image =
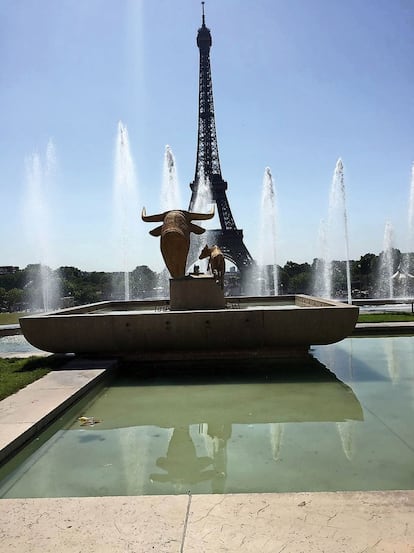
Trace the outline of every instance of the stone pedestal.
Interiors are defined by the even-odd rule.
[[[170,310],[174,311],[179,310],[216,309],[225,309],[225,300],[223,291],[215,281],[213,277],[208,275],[191,275],[178,279],[170,279]]]

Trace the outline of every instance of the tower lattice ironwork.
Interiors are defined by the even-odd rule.
[[[199,101],[197,154],[194,181],[190,184],[192,193],[188,211],[193,211],[196,207],[200,183],[205,180],[210,184],[211,199],[216,205],[220,223],[221,229],[207,230],[203,238],[210,245],[217,244],[221,249],[225,257],[231,261],[242,273],[254,264],[253,259],[243,241],[243,231],[237,228],[230,207],[226,194],[227,182],[223,180],[221,172],[215,123],[213,95],[210,60],[210,50],[212,43],[211,31],[205,26],[204,2],[202,2],[202,26],[198,29],[197,44],[200,54],[199,79]]]

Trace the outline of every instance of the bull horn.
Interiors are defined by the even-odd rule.
[[[211,208],[210,213],[205,214],[199,213],[189,212],[189,216],[190,220],[206,220],[210,219],[214,217],[215,210],[214,205]]]
[[[164,218],[164,214],[160,214],[147,216],[146,213],[145,207],[143,207],[141,217],[143,221],[148,222],[162,222]]]

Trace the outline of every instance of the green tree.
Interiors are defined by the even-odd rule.
[[[61,279],[61,293],[64,298],[69,296],[74,298],[74,303],[78,305],[80,304],[91,303],[110,298],[111,282],[111,274],[103,272],[90,272],[82,271],[75,267],[69,266],[64,266],[59,268],[58,272]]]
[[[82,271],[75,267],[71,266],[63,266],[58,269],[58,271],[60,276],[62,280],[65,280],[69,282],[77,280],[81,280],[83,275]]]
[[[368,253],[361,256],[359,260],[352,263],[352,277],[353,287],[362,291],[367,291],[371,295],[372,288],[375,284],[375,276],[377,272],[378,261],[379,257],[372,253]]]
[[[13,288],[23,288],[25,280],[25,274],[23,270],[18,270],[13,273],[8,273],[0,275],[0,287],[1,287],[7,290],[11,290]]]
[[[5,306],[8,312],[19,311],[22,307],[23,299],[23,290],[17,288],[13,288],[10,290],[6,291],[5,296]]]
[[[130,277],[131,294],[133,298],[141,298],[150,297],[154,296],[154,289],[157,285],[157,274],[153,271],[146,265],[141,265],[143,266],[138,266],[131,272]]]
[[[312,278],[312,271],[311,266],[307,263],[299,264],[289,260],[282,269],[281,275],[284,293],[310,293]]]
[[[83,283],[78,286],[75,289],[73,297],[74,297],[74,301],[76,305],[82,305],[86,304],[93,303],[100,301],[100,296],[99,292],[95,287],[87,283]]]
[[[4,287],[0,287],[0,309],[6,309],[6,290]]]

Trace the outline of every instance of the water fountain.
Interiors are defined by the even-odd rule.
[[[130,267],[131,237],[134,235],[136,227],[136,206],[138,205],[137,182],[134,163],[130,149],[127,127],[119,120],[117,131],[115,157],[115,166],[113,188],[114,210],[114,233],[116,244],[115,251],[119,251],[121,258],[118,266],[122,267],[123,279],[123,291],[119,290],[119,284],[114,277],[113,286],[113,292],[116,297],[123,297],[126,302],[130,299],[130,288],[129,275]]]
[[[130,150],[127,130],[121,121],[118,126],[115,167],[114,194],[124,272],[124,301],[112,301],[66,309],[49,315],[24,317],[19,320],[26,340],[39,349],[52,352],[68,352],[99,355],[132,356],[137,359],[224,358],[307,355],[311,345],[332,343],[343,339],[353,331],[358,315],[358,307],[304,295],[225,298],[223,290],[210,275],[187,275],[188,263],[199,257],[187,258],[190,246],[189,234],[202,234],[203,229],[192,223],[214,218],[210,212],[212,201],[211,185],[215,182],[223,190],[227,185],[221,176],[215,128],[212,92],[206,93],[211,85],[209,66],[210,31],[205,26],[203,14],[203,24],[198,33],[197,44],[200,50],[202,82],[200,100],[199,135],[196,178],[197,197],[191,200],[191,213],[180,210],[173,204],[173,210],[150,216],[142,215],[145,221],[163,223],[150,231],[153,236],[161,237],[161,252],[171,275],[169,299],[133,301],[129,300],[128,257],[130,253],[129,238],[138,227],[136,213],[137,207],[135,170]],[[268,257],[273,269],[273,291],[277,294],[277,284],[275,234],[275,194],[270,170],[265,170],[263,202],[274,240]],[[346,246],[348,238],[342,161],[338,160],[331,191],[330,223],[334,223],[334,208],[340,209],[345,229]],[[231,241],[236,241],[244,261],[250,263],[250,254],[243,253],[240,231],[232,224],[231,229],[223,228],[220,236],[230,233]],[[175,178],[175,163],[170,149],[166,149],[167,187]],[[203,280],[206,286],[204,295],[199,292]],[[185,285],[192,280],[198,282],[196,287]],[[193,296],[187,292],[191,287],[198,292]],[[222,206],[219,211],[219,216],[224,216]]]
[[[333,343],[349,335],[357,321],[358,307],[304,295],[289,296],[241,297],[225,299],[222,291],[212,277],[207,277],[214,288],[205,288],[209,292],[200,305],[193,304],[187,289],[181,287],[181,273],[171,280],[171,289],[178,290],[170,299],[133,301],[129,300],[128,257],[130,253],[128,240],[133,233],[132,225],[137,226],[136,209],[136,177],[126,127],[120,122],[118,127],[114,186],[114,196],[124,267],[124,301],[112,301],[61,310],[47,315],[25,317],[20,319],[23,334],[32,345],[44,351],[83,353],[99,355],[132,355],[138,359],[179,358],[190,356],[194,358],[249,355],[260,356],[307,355],[310,345]],[[275,196],[271,172],[267,167],[264,178],[262,201],[265,214],[263,227],[270,226],[273,239],[270,260],[272,267],[276,266],[275,237]],[[209,181],[200,171],[201,179],[196,205],[200,214],[192,217],[198,222],[213,218],[213,212],[205,216],[212,202]],[[339,202],[336,195],[344,202],[342,163],[338,161],[332,195],[335,205]],[[175,165],[171,150],[167,148],[165,157],[168,186],[175,184]],[[185,215],[183,220],[191,227],[191,234],[200,232]],[[33,157],[34,176],[40,172],[38,157]],[[170,270],[175,265],[174,256],[179,254],[174,245]],[[36,176],[32,179],[32,187],[38,186],[40,178]],[[145,217],[149,221],[162,221],[158,216]],[[152,230],[154,236],[161,236],[160,227]],[[277,274],[273,272],[273,282],[277,284]],[[185,256],[182,261],[183,271],[185,266]]]
[[[348,222],[346,203],[346,196],[344,176],[344,169],[342,160],[339,158],[336,164],[330,190],[329,201],[328,218],[322,229],[320,236],[322,248],[322,255],[317,265],[317,273],[315,277],[314,293],[319,296],[324,297],[331,298],[335,295],[333,288],[333,253],[338,253],[338,244],[344,244],[345,248],[347,295],[348,304],[352,304],[352,297],[349,256],[349,245]]]
[[[51,209],[50,200],[56,179],[56,171],[57,163],[54,142],[50,139],[47,145],[44,162],[38,153],[34,153],[26,159],[26,173],[25,177],[26,189],[25,220],[28,224],[27,233],[28,239],[32,241],[33,251],[39,251],[39,258],[38,274],[34,274],[31,282],[27,285],[31,292],[31,309],[48,311],[59,306],[60,290],[59,281],[48,265],[53,265],[52,225],[50,219]],[[37,297],[40,289],[40,302]]]
[[[188,294],[188,287],[184,286],[190,279],[184,275],[185,260],[180,254],[180,274],[171,279],[171,300],[121,301],[104,302],[66,309],[51,314],[25,317],[19,319],[22,331],[28,341],[41,350],[59,353],[68,352],[108,356],[131,357],[138,360],[157,360],[256,357],[307,356],[311,344],[328,344],[341,340],[352,332],[358,316],[358,308],[354,306],[304,295],[255,297],[234,297],[226,299],[213,277],[204,278],[207,297],[202,297],[203,306],[199,307],[200,295]],[[162,243],[164,256],[171,271],[175,264],[176,241],[168,240]],[[164,221],[162,226],[177,217],[175,212],[144,217],[149,222]],[[198,222],[209,217],[205,215],[190,214]],[[165,236],[159,228],[151,230],[154,236]],[[197,232],[198,227],[187,220],[192,232]],[[221,292],[220,306],[217,299]],[[181,220],[186,212],[180,212]],[[177,233],[182,235],[179,227]]]
[[[263,178],[260,215],[259,247],[258,264],[259,268],[258,291],[258,295],[278,295],[278,279],[277,256],[277,240],[276,221],[277,213],[275,188],[270,168],[266,167]]]

